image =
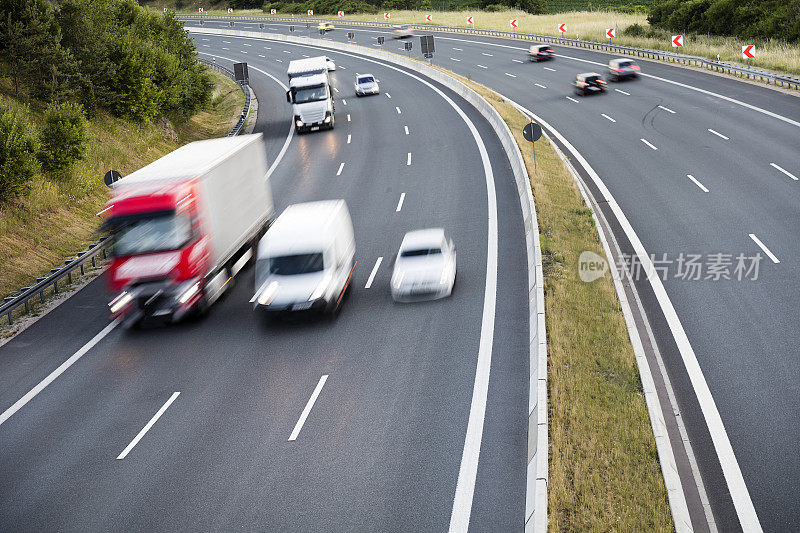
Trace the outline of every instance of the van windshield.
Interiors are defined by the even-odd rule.
[[[327,93],[326,86],[323,84],[317,86],[300,88],[296,90],[294,98],[296,104],[299,104],[317,101],[322,101],[327,99]]]
[[[127,221],[121,221],[115,224],[113,232],[114,240],[113,254],[119,256],[133,255],[180,249],[191,239],[191,223],[187,214],[175,214],[169,213]]]
[[[269,273],[276,275],[294,275],[318,272],[323,270],[323,253],[309,253],[307,254],[298,254],[273,257],[269,259]]]

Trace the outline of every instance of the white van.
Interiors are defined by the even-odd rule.
[[[331,314],[337,311],[353,276],[355,265],[355,246],[352,223],[345,200],[334,200],[298,204],[287,207],[259,242],[255,278],[255,294],[251,300],[256,308],[272,312],[312,310]]]

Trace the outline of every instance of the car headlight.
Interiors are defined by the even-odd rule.
[[[270,304],[273,300],[277,292],[280,284],[276,281],[272,281],[262,292],[258,298],[258,303],[265,306]]]
[[[125,307],[132,299],[131,295],[127,292],[123,292],[109,303],[109,307],[112,314],[116,314],[119,310]]]
[[[200,289],[199,282],[195,282],[188,287],[177,299],[180,304],[184,304],[196,294]]]
[[[302,127],[304,123],[303,122],[302,120],[298,119],[295,122],[296,126],[298,127]]]
[[[331,281],[332,277],[330,273],[326,273],[324,277],[320,281],[317,286],[308,299],[308,301],[313,301],[319,299],[328,288]]]
[[[326,123],[326,124],[331,122],[331,116],[330,112],[326,112],[326,115],[324,119],[324,123]]]

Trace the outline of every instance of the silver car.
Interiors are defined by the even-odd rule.
[[[442,227],[408,232],[404,237],[395,261],[391,282],[391,291],[394,301],[406,301],[436,299],[449,296],[452,292],[456,276],[456,250],[452,240],[447,238]]]
[[[357,74],[354,86],[356,96],[374,95],[379,93],[379,85],[373,74]]]

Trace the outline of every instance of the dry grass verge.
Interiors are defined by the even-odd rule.
[[[5,296],[28,284],[97,238],[96,231],[100,221],[96,215],[107,201],[107,189],[101,180],[105,172],[112,167],[125,175],[147,164],[187,142],[204,138],[224,136],[237,122],[245,99],[236,84],[220,74],[213,73],[217,86],[210,106],[205,110],[174,126],[166,119],[156,123],[132,123],[101,112],[90,121],[91,140],[87,158],[79,164],[69,179],[56,181],[42,180],[33,184],[30,194],[4,206],[0,213],[0,295]],[[41,122],[43,109],[33,103],[30,116],[33,123]],[[0,97],[14,105],[7,87],[0,87]]]

